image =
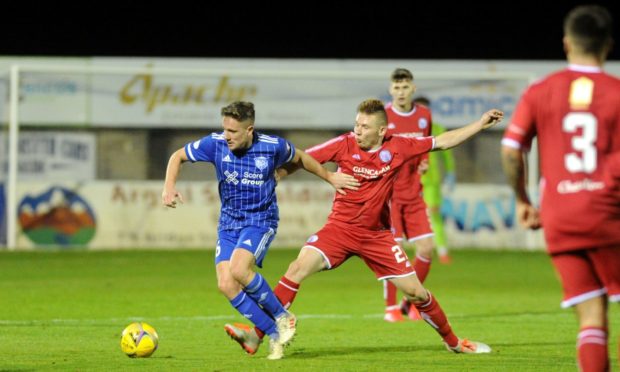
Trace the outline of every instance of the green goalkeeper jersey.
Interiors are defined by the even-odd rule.
[[[446,150],[442,151],[436,151],[430,152],[429,161],[429,167],[423,175],[421,179],[424,188],[440,187],[442,180],[442,167],[443,169],[443,173],[450,173],[454,174],[455,168],[455,161],[451,150]],[[439,124],[433,123],[432,126],[432,132],[433,136],[437,136],[447,130]]]

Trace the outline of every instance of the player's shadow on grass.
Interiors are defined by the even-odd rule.
[[[560,311],[547,311],[525,312],[504,312],[482,313],[455,314],[450,314],[450,319],[479,319],[502,318],[532,317],[543,316],[574,316],[573,313]]]
[[[415,350],[420,351],[446,351],[437,345],[421,346],[410,346],[404,345],[402,346],[380,347],[362,347],[358,346],[344,347],[314,348],[310,349],[303,348],[291,350],[287,353],[285,352],[287,358],[311,359],[328,356],[349,355],[361,354],[362,355],[390,353],[410,353]]]
[[[490,345],[493,350],[492,353],[496,351],[494,350],[499,350],[503,347],[513,348],[538,346],[543,347],[574,347],[575,343],[574,341],[555,342],[551,341],[545,342],[534,342],[524,341],[522,342],[501,342],[493,343]]]
[[[362,355],[392,353],[409,353],[417,351],[423,351],[447,353],[446,349],[437,345],[430,345],[424,346],[416,345],[404,346],[378,347],[362,347],[358,346],[344,347],[315,348],[309,349],[305,348],[301,348],[293,350],[289,350],[286,354],[286,358],[297,359],[311,359],[329,356],[353,355],[360,354]],[[504,348],[533,347],[531,346],[548,347],[569,347],[575,343],[573,342],[514,342],[494,343],[490,346],[494,349],[490,354],[501,354]]]

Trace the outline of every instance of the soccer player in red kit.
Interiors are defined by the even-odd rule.
[[[454,147],[480,131],[496,124],[503,118],[503,112],[491,109],[477,121],[458,129],[446,132],[438,137],[425,137],[411,138],[386,136],[387,118],[383,102],[371,99],[361,102],[358,109],[353,133],[344,134],[306,151],[320,163],[331,162],[337,163],[342,173],[353,175],[360,183],[358,190],[335,196],[332,212],[323,228],[309,238],[273,291],[286,309],[291,305],[304,279],[317,272],[336,268],[352,256],[359,256],[380,280],[389,280],[398,287],[420,312],[422,316],[440,335],[449,350],[458,353],[490,353],[490,347],[482,343],[461,339],[456,336],[436,298],[421,285],[406,254],[395,241],[390,229],[390,211],[389,206],[394,180],[398,170],[409,160],[426,152]],[[226,324],[226,331],[246,350],[256,350],[260,341],[256,330]],[[277,169],[281,176],[291,173],[296,167],[286,167]]]
[[[403,237],[415,244],[416,250],[413,266],[419,280],[423,284],[430,269],[434,246],[433,233],[430,223],[427,207],[422,195],[421,172],[428,167],[428,152],[406,162],[399,170],[394,183],[390,208],[392,232],[403,249]],[[387,135],[399,136],[409,138],[430,136],[432,119],[430,110],[424,106],[413,103],[412,98],[416,89],[413,75],[408,69],[398,68],[392,72],[389,92],[393,100],[385,106],[388,122]],[[384,280],[384,297],[386,306],[384,320],[391,322],[403,321],[403,313],[408,315],[411,320],[420,320],[421,318],[415,307],[404,299],[401,306],[397,302],[397,287],[388,280]]]
[[[604,7],[588,5],[574,8],[565,18],[563,42],[569,65],[566,69],[552,74],[530,86],[522,96],[502,141],[502,156],[505,173],[516,194],[518,219],[523,226],[534,229],[543,226],[548,251],[561,280],[564,294],[562,308],[575,307],[580,329],[577,338],[578,363],[582,371],[609,371],[607,301],[620,302],[620,80],[605,73],[602,66],[612,45],[612,17]],[[541,172],[541,200],[540,211],[531,204],[526,188],[524,152],[528,150],[537,135]]]

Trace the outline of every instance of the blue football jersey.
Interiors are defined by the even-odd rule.
[[[279,216],[275,189],[276,185],[274,174],[276,168],[292,160],[295,154],[295,147],[287,141],[279,137],[266,135],[255,132],[253,142],[250,148],[237,154],[229,150],[223,132],[212,134],[185,145],[185,153],[191,162],[203,161],[213,163],[216,169],[221,207],[221,213],[219,223],[219,229],[234,229],[249,226],[277,227]]]

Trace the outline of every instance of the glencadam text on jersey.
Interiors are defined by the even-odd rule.
[[[391,165],[387,165],[382,168],[378,170],[374,169],[370,169],[362,167],[356,166],[352,168],[355,173],[361,175],[362,177],[369,178],[376,178],[380,176],[391,169]]]

